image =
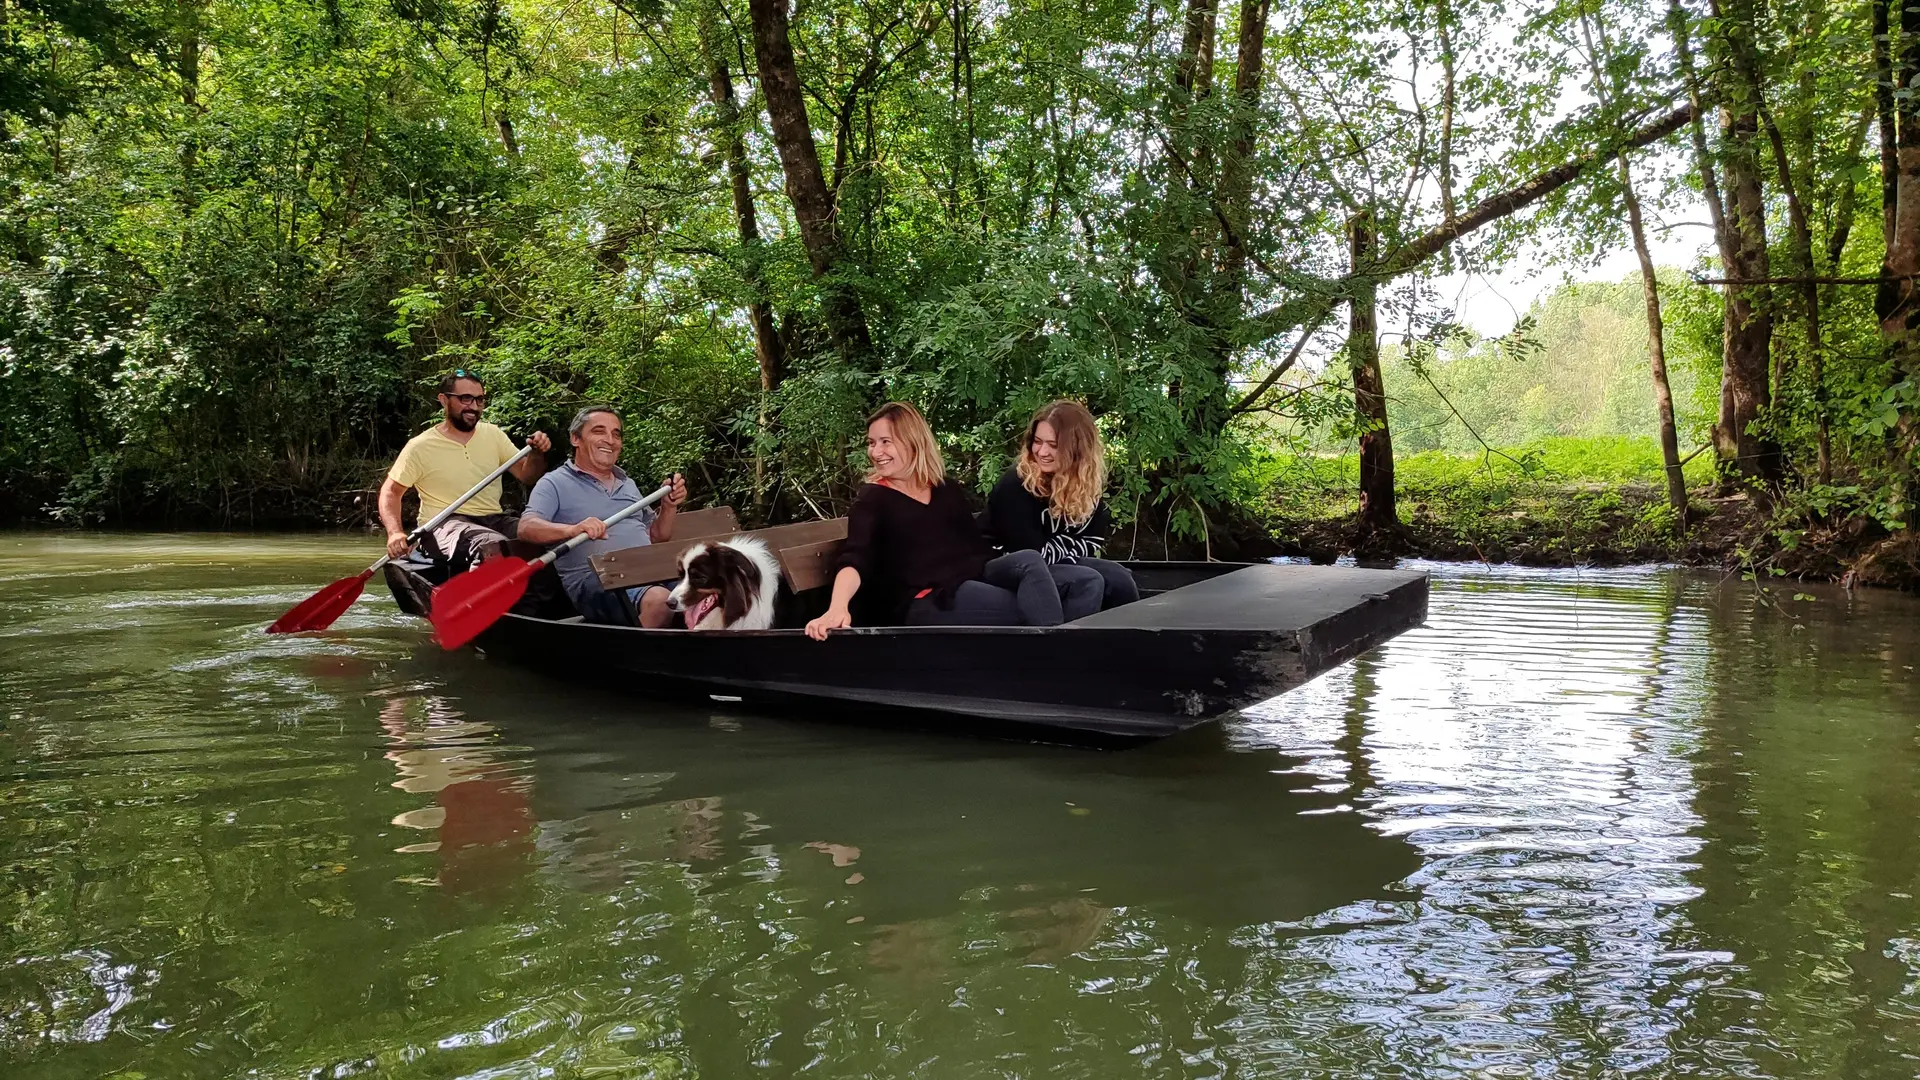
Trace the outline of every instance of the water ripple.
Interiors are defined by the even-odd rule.
[[[0,541],[0,1059],[9,1077],[158,1076],[978,1075],[1260,1077],[1651,1075],[1912,1077],[1920,1072],[1920,706],[1912,695],[1920,606],[1902,596],[1778,590],[1653,568],[1569,572],[1436,565],[1430,625],[1188,744],[1108,755],[885,733],[649,702],[645,687],[604,695],[436,650],[374,590],[327,634],[268,638],[259,627],[323,582],[365,564],[365,538],[61,537]]]

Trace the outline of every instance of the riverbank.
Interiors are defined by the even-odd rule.
[[[1556,567],[1666,564],[1815,582],[1865,584],[1920,592],[1920,543],[1865,516],[1831,509],[1831,520],[1802,505],[1771,505],[1744,492],[1716,495],[1713,465],[1703,453],[1685,463],[1690,500],[1684,525],[1667,503],[1659,451],[1653,440],[1639,437],[1555,438],[1468,455],[1431,451],[1396,456],[1395,479],[1400,529],[1364,529],[1358,522],[1358,461],[1353,454],[1276,453],[1254,464],[1237,514],[1209,519],[1205,539],[1185,543],[1148,524],[1119,537],[1141,557],[1206,557],[1244,559],[1291,556],[1322,562],[1346,556]]]
[[[1668,564],[1806,581],[1866,585],[1920,592],[1920,541],[1858,516],[1833,524],[1794,520],[1746,495],[1713,496],[1707,488],[1691,492],[1686,525],[1680,529],[1661,489],[1649,483],[1536,482],[1468,485],[1450,490],[1401,491],[1399,510],[1404,527],[1393,532],[1365,529],[1357,521],[1358,501],[1352,495],[1277,493],[1258,513],[1237,522],[1214,522],[1207,542],[1163,544],[1152,535],[1136,546],[1137,557],[1302,558],[1325,563],[1344,556],[1557,567]]]

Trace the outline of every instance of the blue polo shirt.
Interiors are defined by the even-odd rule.
[[[558,525],[572,525],[591,517],[605,520],[643,497],[635,482],[620,468],[613,468],[614,484],[610,489],[569,459],[559,467],[543,474],[529,495],[523,516],[532,515]],[[566,591],[576,601],[604,592],[591,566],[590,558],[606,552],[650,544],[649,528],[656,516],[654,507],[648,506],[609,528],[607,540],[589,540],[557,559],[555,565]]]

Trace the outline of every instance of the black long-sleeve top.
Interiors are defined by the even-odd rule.
[[[1008,470],[993,489],[988,500],[988,533],[1007,552],[1030,549],[1039,551],[1048,563],[1074,563],[1085,558],[1099,558],[1111,534],[1112,518],[1104,500],[1098,501],[1086,522],[1075,526],[1053,511],[1048,500],[1031,494],[1015,471]]]
[[[839,554],[838,567],[851,567],[860,573],[862,583],[852,605],[857,622],[864,625],[897,625],[903,622],[908,604],[925,589],[940,607],[950,609],[954,592],[965,581],[979,579],[992,552],[958,483],[946,482],[932,487],[930,500],[926,505],[890,487],[869,483],[860,490],[848,514],[848,534]]]

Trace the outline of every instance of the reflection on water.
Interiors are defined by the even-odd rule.
[[[532,777],[513,767],[491,743],[492,726],[466,720],[442,696],[392,697],[380,711],[380,725],[393,745],[384,755],[401,773],[392,786],[405,792],[434,795],[433,804],[404,811],[392,818],[393,825],[434,834],[434,839],[406,844],[394,850],[399,854],[434,853],[441,857],[438,876],[413,880],[465,891],[500,884],[521,874],[536,823],[529,804]]]
[[[432,648],[423,630],[371,595],[323,636],[266,639],[257,628],[366,554],[351,538],[0,538],[0,1059],[8,1076],[405,1075],[1445,1076],[1671,1074],[1886,1077],[1920,1075],[1920,714],[1912,700],[1920,603],[1884,594],[1763,592],[1737,581],[1652,571],[1557,573],[1438,568],[1430,626],[1234,722],[1136,752],[1100,753],[873,731],[584,691]]]

